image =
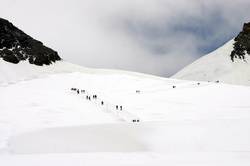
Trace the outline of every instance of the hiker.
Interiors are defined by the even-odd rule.
[[[116,105],[116,109],[117,111],[119,107],[117,106],[119,105]]]
[[[104,103],[105,102],[101,101],[101,105],[104,105]]]
[[[120,106],[120,110],[122,110],[122,106]]]
[[[77,94],[79,94],[79,89],[77,89]]]

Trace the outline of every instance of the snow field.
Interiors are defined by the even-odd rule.
[[[247,124],[238,123],[248,121],[250,117],[249,111],[250,105],[248,101],[250,90],[248,87],[236,86],[204,82],[199,85],[195,82],[168,80],[163,80],[144,78],[123,74],[117,75],[99,74],[70,73],[68,74],[57,74],[46,77],[19,83],[0,88],[2,93],[0,95],[2,103],[0,107],[1,113],[0,122],[8,122],[8,127],[2,127],[6,132],[3,137],[7,138],[13,136],[42,129],[62,127],[62,131],[69,126],[75,126],[80,128],[84,125],[111,124],[115,126],[123,122],[126,117],[124,114],[117,116],[113,113],[115,111],[115,105],[122,105],[125,110],[131,115],[135,115],[142,120],[138,127],[147,123],[157,126],[153,130],[159,129],[159,134],[151,133],[165,139],[159,147],[164,147],[164,144],[181,151],[182,147],[185,152],[188,148],[183,148],[190,144],[198,145],[197,139],[188,139],[182,134],[179,136],[171,132],[177,132],[190,134],[193,128],[195,132],[197,127],[202,130],[193,133],[200,136],[203,128],[217,134],[228,127],[223,125],[227,122],[242,129],[241,133]],[[90,94],[97,94],[99,99],[105,101],[107,107],[96,104],[92,101],[86,100],[84,96],[77,95],[69,90],[73,87],[80,87],[85,90]],[[165,127],[168,125],[156,125],[160,122],[169,124],[174,123],[182,127]],[[172,141],[178,140],[178,138],[187,143],[183,145],[179,142],[175,144]],[[248,143],[241,140],[244,144],[244,151],[248,149]],[[244,138],[248,138],[249,131],[246,128]],[[190,129],[186,128],[186,122],[192,124]],[[113,132],[117,130],[124,127],[114,127]],[[201,137],[202,142],[208,141],[205,137]],[[222,138],[231,137],[226,133]],[[239,138],[233,138],[231,141],[239,140]],[[215,130],[221,126],[220,132]],[[11,98],[12,105],[8,103]],[[174,84],[177,88],[171,88]],[[139,89],[141,93],[135,93]],[[137,129],[139,134],[141,129]],[[49,138],[49,134],[44,136]],[[162,142],[158,140],[152,142]],[[16,143],[14,147],[19,147]],[[229,147],[229,143],[224,145]],[[25,146],[25,143],[19,143]],[[237,151],[242,148],[236,148]],[[137,124],[133,127],[137,128]],[[145,127],[142,127],[143,132]],[[131,133],[129,128],[128,133]],[[90,146],[95,144],[90,143]],[[229,131],[233,130],[231,127]],[[194,140],[193,144],[191,140]],[[95,102],[100,103],[100,101]]]
[[[0,88],[0,163],[7,166],[12,165],[82,165],[141,165],[145,166],[152,165],[212,165],[224,166],[239,165],[244,166],[250,164],[250,127],[250,105],[249,101],[250,91],[249,87],[210,82],[186,81],[167,79],[127,72],[100,70],[80,69],[76,66],[66,65],[62,63],[54,69],[48,69],[49,75],[38,76],[30,75],[26,77],[20,75],[20,80],[16,80],[11,84],[7,81]],[[83,94],[79,95],[69,89],[73,87],[86,90],[87,95],[98,94],[97,100],[88,101]],[[129,123],[135,117],[140,119],[140,123]],[[120,111],[115,110],[116,105],[122,105],[124,110]],[[100,105],[100,101],[104,101],[104,106]],[[139,89],[140,93],[136,93]]]

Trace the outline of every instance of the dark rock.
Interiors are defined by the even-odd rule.
[[[17,57],[13,54],[13,52],[7,49],[3,49],[2,53],[4,54],[2,56],[3,60],[13,63],[17,64],[19,61]]]
[[[61,60],[57,52],[43,45],[43,43],[39,41],[34,39],[20,30],[7,20],[0,18],[0,58],[1,58],[6,61],[17,64],[18,63],[23,60],[27,60],[32,64],[38,65],[40,66],[45,65],[49,65],[54,62]]]
[[[231,55],[231,60],[234,61],[234,58],[238,58],[244,60],[245,60],[245,53],[250,54],[250,23],[245,23],[243,27],[243,29],[239,34],[234,40],[235,40],[234,46],[234,50],[232,51],[230,57]]]

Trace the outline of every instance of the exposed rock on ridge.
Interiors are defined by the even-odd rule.
[[[43,43],[39,41],[34,39],[16,27],[11,23],[8,21],[4,19],[0,18],[0,58],[8,62],[14,63],[16,64],[23,60],[27,60],[32,64],[38,65],[40,66],[44,65],[48,65],[61,59],[56,51],[53,50],[43,45]]]
[[[250,54],[250,21],[249,23],[245,23],[243,27],[243,29],[239,34],[234,40],[235,40],[234,47],[233,52],[232,50],[230,57],[231,55],[231,60],[234,61],[234,58],[239,58],[245,60],[245,56],[246,54]]]

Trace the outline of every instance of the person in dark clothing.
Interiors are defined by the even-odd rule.
[[[116,105],[116,109],[117,111],[119,107],[117,106],[119,105]]]
[[[101,105],[104,105],[104,103],[105,102],[101,101]]]
[[[79,94],[80,93],[78,88],[77,90],[77,94]]]
[[[121,105],[120,108],[121,112],[123,108]]]

